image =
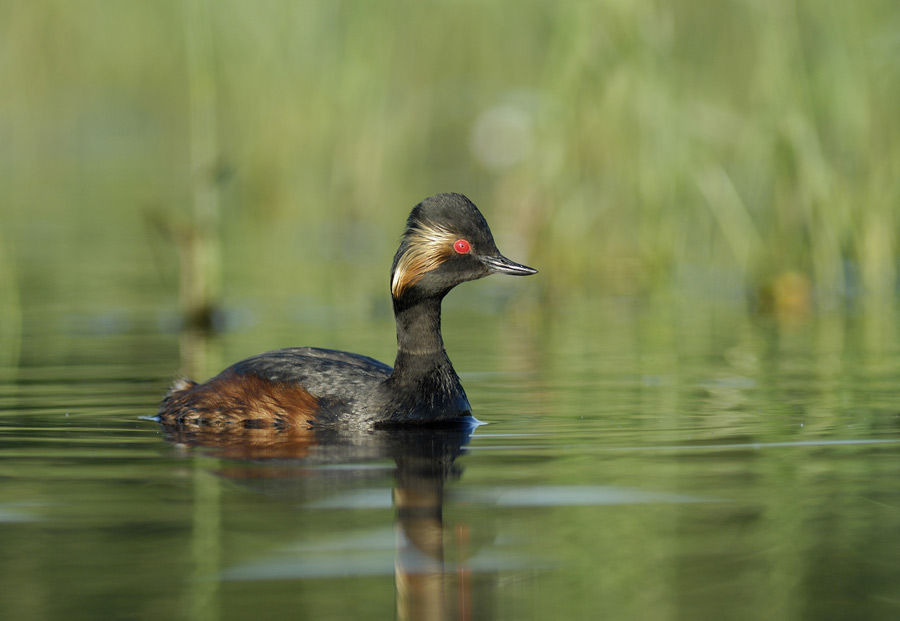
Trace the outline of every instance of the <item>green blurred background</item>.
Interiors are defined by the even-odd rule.
[[[896,0],[469,1],[205,0],[0,0],[0,401],[5,438],[7,544],[0,568],[19,618],[106,616],[128,609],[134,618],[165,618],[212,603],[214,611],[345,610],[354,618],[390,610],[395,591],[389,579],[251,583],[191,579],[329,531],[338,539],[389,521],[388,515],[347,510],[334,520],[298,510],[288,486],[257,494],[221,482],[213,460],[173,457],[148,421],[177,367],[179,316],[221,302],[228,336],[194,347],[182,337],[183,370],[202,380],[233,361],[274,347],[309,345],[351,350],[391,362],[396,351],[388,290],[388,268],[410,207],[434,192],[462,191],[483,210],[505,255],[542,271],[530,279],[495,278],[458,288],[447,300],[446,340],[479,416],[493,424],[467,459],[464,486],[518,485],[540,496],[548,486],[602,485],[675,490],[730,502],[597,511],[593,506],[493,509],[449,499],[447,519],[471,520],[482,539],[498,529],[513,550],[546,552],[564,571],[501,574],[484,595],[519,617],[611,612],[610,618],[720,618],[723,608],[748,618],[889,618],[896,610],[896,482],[900,221],[900,3]],[[306,494],[333,484],[327,475]]]
[[[371,310],[374,300],[387,300],[387,269],[409,207],[440,190],[466,193],[484,210],[504,254],[542,269],[530,290],[547,307],[591,294],[725,300],[754,309],[794,313],[891,303],[896,295],[900,201],[900,5],[894,0],[837,3],[799,0],[644,2],[619,0],[542,2],[435,2],[172,0],[0,0],[0,304],[8,332],[24,309],[63,304],[75,308],[120,304],[156,306],[177,300],[180,271],[199,279],[183,285],[215,300],[265,297]]]

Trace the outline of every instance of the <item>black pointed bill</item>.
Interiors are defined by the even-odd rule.
[[[479,260],[493,272],[502,274],[522,276],[536,274],[538,270],[532,268],[512,261],[501,255],[495,255],[493,256],[478,256]]]

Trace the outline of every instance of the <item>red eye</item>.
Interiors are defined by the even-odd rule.
[[[455,251],[460,254],[465,254],[470,252],[471,247],[468,241],[464,239],[460,239],[455,242],[453,246]]]

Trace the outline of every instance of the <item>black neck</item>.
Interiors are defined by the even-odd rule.
[[[455,418],[469,414],[470,408],[466,395],[444,349],[441,333],[441,301],[443,296],[420,296],[414,291],[407,291],[401,299],[394,299],[394,308],[397,327],[398,351],[393,371],[386,385],[389,403],[385,408],[388,415],[384,423],[403,421],[436,421]]]
[[[409,299],[411,295],[407,295],[402,298],[393,300],[397,330],[398,352],[393,376],[413,376],[431,372],[436,366],[449,365],[449,360],[446,354],[441,334],[441,298],[430,297]]]

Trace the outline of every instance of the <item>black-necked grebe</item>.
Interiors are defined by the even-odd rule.
[[[203,384],[180,379],[164,399],[157,417],[166,425],[209,426],[234,425],[247,428],[348,425],[362,427],[445,421],[471,415],[469,402],[444,348],[440,329],[441,301],[455,285],[497,273],[516,275],[536,274],[537,270],[506,259],[497,249],[487,222],[473,203],[461,194],[447,193],[427,198],[412,209],[391,270],[391,290],[397,329],[398,350],[394,368],[366,356],[339,351],[304,347],[279,349],[240,361]]]

